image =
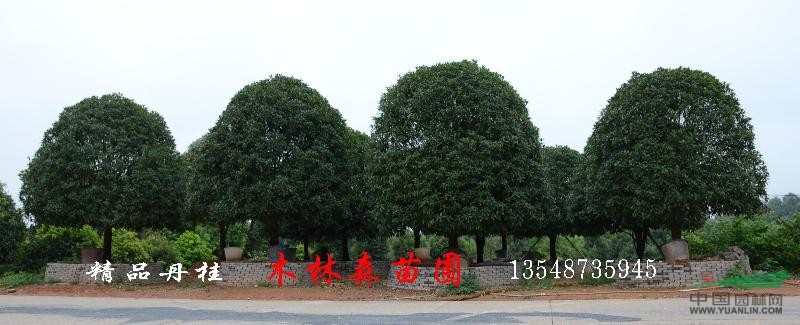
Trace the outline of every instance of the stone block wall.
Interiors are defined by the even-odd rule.
[[[625,278],[616,278],[614,285],[620,287],[651,288],[682,287],[690,287],[708,280],[716,281],[725,278],[729,271],[738,265],[745,270],[749,269],[748,259],[736,260],[691,261],[684,265],[669,265],[663,262],[653,262],[657,274],[652,278],[636,279],[633,273]],[[275,280],[267,280],[272,271],[271,263],[229,262],[221,262],[220,267],[220,276],[222,280],[214,284],[226,286],[245,287],[268,283],[276,284]],[[414,284],[398,283],[396,276],[401,267],[393,266],[387,261],[373,261],[373,273],[384,285],[394,288],[417,290],[433,290],[444,286],[434,280],[435,266],[418,266],[419,274]],[[462,268],[462,277],[473,275],[481,288],[503,287],[521,285],[521,279],[513,280],[513,264],[497,264]],[[95,279],[86,274],[94,264],[76,264],[48,263],[44,280],[68,283],[89,284],[103,284],[100,275]],[[132,264],[113,264],[112,283],[149,284],[166,282],[166,278],[157,274],[164,272],[164,265],[160,263],[148,264],[145,270],[150,273],[149,279],[129,281],[126,274],[132,270]],[[284,286],[312,286],[313,282],[306,268],[311,262],[286,263],[284,270],[294,273],[297,279],[284,277]],[[335,263],[333,269],[342,276],[343,281],[350,282],[348,277],[353,274],[357,263],[353,261]],[[182,275],[186,278],[196,277],[191,273]]]
[[[658,262],[652,263],[656,269],[656,275],[652,278],[648,278],[643,275],[641,279],[636,279],[634,275],[629,275],[627,278],[617,279],[614,284],[619,287],[656,288],[689,287],[709,281],[716,281],[725,278],[728,272],[732,269],[736,267],[738,263],[747,263],[747,260],[715,260],[713,261],[691,261],[684,265],[670,265],[663,262]],[[749,265],[740,265],[744,269],[749,269]]]
[[[82,284],[99,284],[106,283],[101,280],[102,274],[98,274],[96,279],[87,274],[95,264],[76,264],[54,263],[48,263],[45,272],[45,281]],[[112,283],[149,284],[166,282],[166,278],[158,275],[164,272],[164,265],[160,262],[147,265],[144,270],[150,273],[148,279],[144,280],[137,279],[133,281],[128,280],[127,273],[132,271],[132,264],[112,264],[113,271],[111,273]]]
[[[220,285],[240,287],[253,286],[258,284],[273,283],[277,283],[277,278],[268,279],[272,271],[272,263],[232,262],[222,262],[220,266],[220,276],[223,280],[215,283]],[[314,285],[306,268],[311,263],[305,262],[294,262],[285,264],[283,270],[296,274],[296,280],[285,275],[283,281],[283,286],[309,286]],[[350,281],[348,277],[354,273],[357,263],[354,261],[340,261],[333,265],[333,271],[340,274],[343,280]],[[382,281],[386,279],[389,273],[390,262],[386,261],[372,261],[373,274]]]
[[[495,265],[475,266],[463,268],[461,270],[462,279],[466,276],[470,275],[474,276],[478,285],[482,288],[488,288],[503,287],[519,285],[521,280],[513,280],[513,265],[508,264],[506,265]],[[402,268],[398,266],[392,266],[390,270],[390,276],[387,282],[388,286],[395,288],[415,290],[432,290],[447,286],[447,284],[441,284],[435,281],[434,275],[435,271],[435,267],[427,266],[418,267],[419,273],[415,283],[399,283],[395,274]]]

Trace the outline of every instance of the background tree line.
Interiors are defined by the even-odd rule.
[[[524,101],[502,76],[471,60],[420,67],[400,77],[382,96],[370,136],[348,128],[340,113],[318,92],[296,78],[278,75],[248,85],[234,95],[214,126],[182,154],[176,152],[173,138],[160,115],[118,94],[91,97],[65,109],[44,136],[42,144],[21,176],[23,212],[35,227],[25,240],[13,240],[9,252],[45,233],[67,238],[83,231],[84,241],[75,245],[97,245],[101,234],[105,258],[113,261],[167,258],[188,261],[224,257],[224,246],[246,246],[249,258],[267,258],[285,247],[297,247],[302,258],[331,249],[343,261],[360,248],[391,258],[414,247],[429,246],[436,254],[455,249],[480,263],[488,258],[536,255],[543,248],[550,260],[569,254],[602,254],[597,247],[611,247],[627,236],[636,256],[645,257],[649,245],[684,238],[684,231],[701,228],[711,216],[760,214],[765,211],[767,170],[754,146],[752,128],[730,87],[706,72],[684,68],[659,69],[651,73],[636,73],[612,95],[582,153],[564,146],[544,147]],[[3,229],[24,229],[20,221]],[[796,223],[781,226],[796,232]],[[173,250],[150,243],[172,244]],[[135,243],[128,246],[114,246],[116,242]]]

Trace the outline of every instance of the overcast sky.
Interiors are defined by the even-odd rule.
[[[527,101],[530,114],[546,145],[567,145],[581,151],[605,102],[633,71],[650,72],[656,68],[684,66],[704,70],[731,84],[754,126],[758,151],[762,153],[770,173],[769,195],[800,192],[800,154],[798,134],[800,127],[800,7],[796,1],[665,1],[661,2],[589,1],[554,5],[489,1],[485,3],[426,1],[309,2],[291,1],[290,5],[257,2],[145,1],[3,1],[0,5],[0,180],[8,184],[8,192],[18,200],[20,184],[18,175],[38,148],[45,130],[56,120],[62,109],[90,96],[118,92],[159,113],[167,120],[180,152],[213,125],[232,96],[245,85],[279,73],[300,78],[323,95],[342,113],[349,126],[368,133],[382,92],[402,74],[422,65],[472,58],[505,77]]]

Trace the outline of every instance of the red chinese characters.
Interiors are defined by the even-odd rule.
[[[371,256],[366,252],[364,251],[361,258],[357,259],[357,264],[355,268],[355,273],[348,278],[352,279],[357,285],[361,285],[365,282],[368,287],[371,287],[373,281],[379,281],[378,277],[372,274],[372,263],[370,260]]]
[[[315,263],[312,264],[306,267],[310,274],[311,279],[313,280],[316,285],[319,285],[319,281],[320,275],[326,283],[330,285],[333,279],[341,279],[341,275],[333,271],[332,267],[337,261],[333,260],[331,254],[327,254],[327,262],[323,265],[321,265],[320,257],[317,254]]]
[[[414,263],[421,263],[421,260],[419,258],[415,258],[413,252],[408,253],[409,258],[402,257],[396,262],[391,265],[403,267],[395,273],[399,284],[406,283],[414,283],[419,273],[418,267],[411,265]]]
[[[286,276],[290,278],[296,279],[296,275],[292,272],[284,271],[283,268],[288,262],[285,258],[284,253],[280,251],[279,256],[279,261],[271,265],[273,270],[268,279],[271,280],[276,276],[278,277],[277,281],[279,288],[283,283],[283,277]]]
[[[461,277],[461,260],[460,256],[453,252],[449,252],[437,259],[434,277],[437,282],[444,284],[449,283],[456,287],[460,285]]]

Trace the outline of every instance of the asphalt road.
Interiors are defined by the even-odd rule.
[[[591,324],[643,323],[652,324],[729,324],[733,323],[752,324],[769,322],[779,324],[800,324],[800,297],[783,297],[782,314],[762,315],[718,314],[712,315],[692,315],[689,307],[698,305],[686,299],[631,300],[563,300],[430,302],[404,301],[250,301],[215,300],[151,299],[15,296],[0,296],[0,324],[44,324],[55,325],[78,324],[170,324],[181,323],[214,324],[249,323],[285,324],[313,324],[460,323],[485,324],[489,323]],[[701,306],[712,306],[711,300]]]

